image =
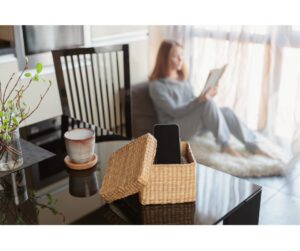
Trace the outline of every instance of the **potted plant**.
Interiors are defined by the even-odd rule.
[[[35,75],[25,71],[28,69],[28,63],[26,59],[25,67],[19,76],[15,81],[15,73],[12,74],[5,87],[3,89],[0,81],[0,171],[8,171],[18,169],[23,163],[23,159],[21,147],[19,139],[19,125],[33,114],[37,110],[50,88],[52,83],[49,79],[49,85],[44,93],[40,95],[40,98],[37,102],[36,106],[32,109],[26,105],[26,104],[23,100],[24,93],[28,91],[32,85],[33,82],[46,82],[46,80],[39,77],[43,67],[41,63],[36,64]],[[21,77],[24,75],[29,80],[24,84],[20,84]]]

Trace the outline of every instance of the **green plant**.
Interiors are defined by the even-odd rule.
[[[39,82],[40,80],[45,83],[47,81],[39,76],[43,68],[41,63],[36,64],[35,73],[33,76],[30,72],[25,72],[28,68],[28,64],[27,59],[25,66],[23,70],[17,79],[14,84],[12,84],[15,76],[15,73],[12,74],[3,91],[2,89],[2,85],[0,81],[0,140],[7,141],[11,140],[11,132],[17,129],[22,122],[28,118],[37,110],[50,88],[52,83],[49,79],[49,85],[45,92],[39,96],[40,98],[35,107],[32,109],[26,105],[26,104],[23,100],[23,96],[25,92],[29,89],[33,82]],[[26,84],[21,84],[20,81],[23,74],[28,80]]]
[[[30,72],[26,71],[28,68],[28,63],[26,59],[25,67],[19,76],[15,81],[15,73],[12,74],[3,91],[2,89],[2,85],[0,81],[0,170],[11,170],[18,167],[23,163],[21,147],[19,141],[19,133],[17,129],[21,123],[32,115],[37,110],[50,88],[52,83],[49,79],[49,85],[45,92],[39,96],[40,98],[36,105],[32,110],[23,100],[24,93],[29,90],[33,82],[38,82],[41,80],[46,83],[46,80],[40,78],[40,74],[42,71],[43,67],[41,63],[36,64],[35,73],[33,76]],[[24,75],[28,80],[24,84],[20,83],[21,77]]]

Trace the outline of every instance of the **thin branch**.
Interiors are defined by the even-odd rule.
[[[20,89],[15,91],[17,92],[14,98],[12,99],[13,101],[16,100],[16,103],[17,107],[21,108],[20,107],[19,102],[20,104],[20,99],[22,98],[22,94],[25,93],[25,92],[30,86],[33,80],[32,78],[31,78],[28,84],[24,87],[24,85],[22,85]]]
[[[53,207],[55,206],[49,206],[51,205],[44,204],[37,202],[37,200],[33,197],[30,196],[28,200],[36,206],[38,206],[43,209],[45,208],[51,211],[52,213],[60,215],[62,218],[64,223],[66,220],[65,215],[61,212],[60,212],[55,208]]]
[[[11,146],[9,146],[1,141],[0,140],[0,145],[2,148],[2,150],[7,151],[13,154],[14,155],[22,156],[21,155],[23,154],[21,153],[23,152],[19,151],[13,147]]]
[[[9,118],[8,126],[11,127],[11,121],[12,113],[10,111]]]
[[[24,86],[23,84],[19,90],[16,90],[17,94],[15,96],[12,100],[15,100],[20,92],[23,93],[28,89],[33,81],[33,79],[31,78],[28,84],[24,87]]]
[[[1,110],[4,111],[4,105],[2,101],[2,84],[0,80],[0,98],[1,106]],[[0,120],[1,118],[1,124],[3,124],[3,116],[1,116]]]
[[[22,85],[21,89],[16,91],[17,93],[14,99],[15,101],[16,99],[16,105],[17,109],[21,110],[20,102],[22,97],[22,93],[24,93],[22,90],[23,86]]]
[[[19,125],[20,124],[26,119],[29,117],[37,110],[41,103],[44,98],[48,92],[52,84],[51,85],[51,81],[47,89],[44,93],[44,94],[40,96],[40,99],[38,103],[34,109],[32,111],[19,121]]]
[[[26,65],[22,72],[19,76],[15,84],[6,98],[5,97],[4,104],[5,104],[9,98],[10,96],[17,86],[22,76],[27,68],[27,67]],[[5,92],[3,98],[3,100],[5,96]],[[6,88],[8,86],[7,84]]]
[[[0,80],[0,101],[2,105],[2,84]]]
[[[2,159],[6,151],[5,150],[7,149],[3,148],[0,150],[0,161]]]
[[[2,103],[5,104],[4,99],[5,101],[5,97],[6,91],[9,85],[15,74],[14,72],[11,76],[11,77],[8,82],[5,88],[2,99]],[[25,70],[24,68],[23,73]],[[17,82],[18,84],[18,81]]]
[[[25,88],[23,89],[23,93],[26,91],[31,84],[33,80],[32,77],[29,82]]]

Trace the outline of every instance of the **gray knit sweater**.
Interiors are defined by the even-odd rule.
[[[150,96],[154,104],[155,108],[157,112],[158,119],[160,123],[167,123],[174,120],[174,119],[182,117],[193,111],[196,105],[197,106],[199,102],[194,95],[192,89],[191,85],[186,81],[180,81],[174,80],[167,78],[156,80],[149,84],[149,90]]]
[[[187,139],[196,134],[203,127],[201,121],[198,106],[199,108],[200,104],[198,100],[193,93],[191,85],[188,81],[181,81],[173,80],[169,78],[165,78],[163,79],[156,80],[149,83],[149,93],[154,105],[157,115],[159,123],[166,124],[175,123],[179,125],[182,139]]]

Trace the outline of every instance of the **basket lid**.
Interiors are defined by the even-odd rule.
[[[157,141],[151,134],[148,133],[132,141],[128,144],[121,148],[110,156],[100,191],[100,195],[109,203],[115,200],[120,199],[139,192],[147,183],[150,175],[150,169],[154,161],[156,151]]]

